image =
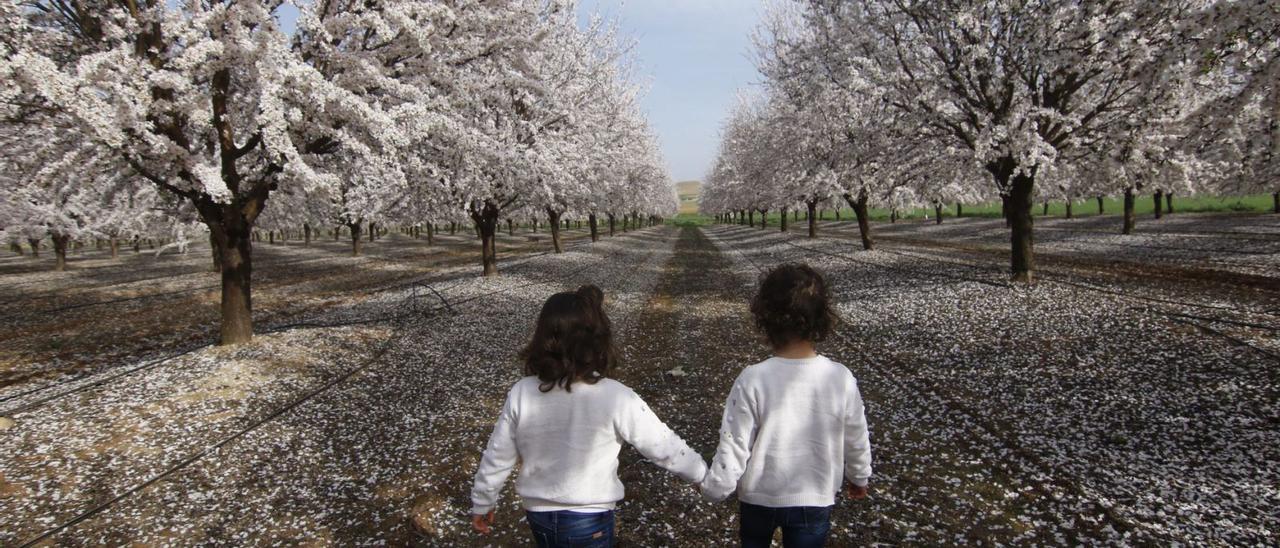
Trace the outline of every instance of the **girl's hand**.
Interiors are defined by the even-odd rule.
[[[866,498],[868,491],[868,486],[859,486],[852,483],[847,483],[846,485],[845,494],[848,499],[853,500],[857,500]]]
[[[472,516],[472,523],[474,530],[483,535],[488,535],[490,532],[490,527],[494,522],[494,512],[491,511],[483,515],[476,514]]]

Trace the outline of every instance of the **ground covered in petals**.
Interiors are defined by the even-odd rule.
[[[564,254],[544,253],[547,242],[508,236],[496,279],[477,277],[474,251],[462,235],[427,246],[399,236],[364,258],[342,258],[336,243],[265,252],[262,329],[253,343],[231,348],[208,347],[215,310],[203,255],[144,263],[141,258],[86,258],[81,269],[58,275],[26,268],[18,257],[0,261],[3,323],[29,338],[51,333],[64,343],[4,342],[0,413],[14,422],[0,434],[0,546],[36,541],[61,545],[148,544],[524,545],[529,537],[513,488],[504,491],[493,536],[477,537],[466,519],[471,478],[507,388],[520,377],[515,357],[547,295],[590,282],[603,287],[623,355],[619,376],[704,457],[714,450],[722,402],[739,370],[768,356],[751,326],[747,304],[761,270],[784,261],[806,261],[830,276],[842,322],[819,350],[853,370],[866,396],[877,470],[868,500],[837,502],[832,544],[1273,544],[1280,531],[1280,372],[1280,273],[1280,225],[1267,216],[1169,217],[1140,236],[1115,237],[1096,221],[1038,225],[1041,273],[1033,286],[1006,282],[998,221],[970,219],[878,225],[878,250],[860,251],[854,223],[823,223],[816,238],[807,238],[801,221],[790,232],[733,225],[648,228],[591,243],[577,230]],[[624,546],[733,545],[737,540],[736,503],[709,504],[687,485],[625,448],[619,468],[628,493],[619,510],[619,534]],[[106,323],[138,317],[134,338]]]

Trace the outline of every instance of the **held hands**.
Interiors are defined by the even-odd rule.
[[[492,510],[486,514],[472,514],[472,524],[475,531],[483,535],[488,535],[490,532],[490,528],[494,523],[494,512]]]
[[[857,500],[866,498],[868,491],[868,486],[859,486],[852,483],[846,483],[845,488],[845,496],[851,500]]]

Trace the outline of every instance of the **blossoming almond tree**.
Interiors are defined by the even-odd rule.
[[[1153,92],[1152,59],[1179,39],[1174,25],[1188,8],[1188,2],[1115,2],[1107,4],[963,2],[940,9],[933,4],[890,1],[851,3],[834,0],[805,0],[805,18],[824,47],[815,49],[829,66],[849,67],[845,72],[881,91],[895,108],[913,115],[948,139],[948,145],[969,151],[990,174],[998,190],[1007,197],[1011,234],[1011,275],[1015,280],[1032,281],[1034,269],[1031,208],[1037,171],[1076,150],[1117,139],[1116,126],[1161,106],[1165,98]]]
[[[316,158],[344,149],[374,156],[393,150],[398,138],[394,122],[366,99],[358,85],[330,80],[293,49],[272,14],[278,3],[267,1],[171,4],[155,1],[105,3],[88,7],[54,1],[32,2],[24,13],[32,30],[23,35],[21,44],[0,62],[0,71],[12,76],[12,83],[40,99],[41,106],[75,119],[81,137],[111,152],[141,178],[190,202],[208,227],[222,263],[221,343],[229,345],[251,339],[251,230],[272,192],[282,185],[329,185],[343,176],[339,170],[316,168]]]

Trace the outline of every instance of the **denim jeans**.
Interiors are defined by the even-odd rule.
[[[788,548],[801,548],[820,547],[824,545],[830,530],[831,507],[795,507],[773,508],[740,502],[740,536],[743,548],[766,548],[770,546],[775,530],[781,526],[783,537],[783,547]]]
[[[530,511],[525,514],[538,548],[608,548],[614,545],[614,511],[588,513],[567,511],[535,512]]]

